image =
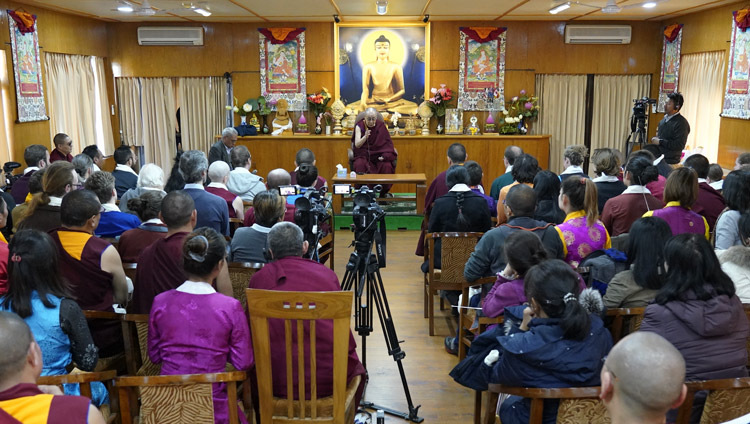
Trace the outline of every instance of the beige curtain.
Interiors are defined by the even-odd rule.
[[[183,150],[197,149],[207,153],[214,141],[214,137],[220,134],[225,124],[225,108],[227,89],[223,77],[202,77],[198,78],[178,78],[178,104],[180,105],[182,146]]]
[[[682,55],[679,88],[684,97],[685,102],[680,113],[686,118],[690,125],[691,129],[685,149],[694,150],[702,148],[702,152],[712,164],[717,161],[719,142],[720,114],[722,109],[723,91],[723,79],[725,75],[725,62],[724,51],[716,51]]]
[[[52,147],[52,139],[56,133],[66,133],[73,139],[73,152],[80,152],[85,146],[96,143],[96,123],[95,110],[96,94],[94,73],[91,64],[90,56],[71,55],[52,53],[45,53],[46,78],[48,90],[48,110],[50,118],[50,140],[48,145]]]
[[[94,104],[97,117],[96,124],[97,134],[96,143],[98,147],[103,153],[106,156],[113,154],[115,148],[112,130],[112,125],[110,111],[110,106],[106,84],[105,64],[103,58],[99,57],[93,57],[93,69],[95,80],[96,95]]]
[[[155,163],[167,172],[172,167],[172,160],[176,152],[174,128],[176,124],[174,104],[174,92],[171,78],[117,78],[118,101],[121,114],[121,126],[124,142],[129,145],[143,146],[145,155],[144,163]]]
[[[650,92],[651,75],[595,75],[594,80],[594,96],[591,145],[591,154],[595,150],[601,148],[613,148],[625,153],[625,142],[630,133],[630,124],[634,99],[646,97]],[[591,172],[593,177],[593,166],[590,166]]]
[[[536,92],[539,99],[540,110],[536,134],[550,134],[550,170],[559,173],[563,171],[562,158],[562,153],[566,146],[574,144],[582,144],[584,140],[585,112],[585,98],[587,79],[585,75],[538,74],[536,78]]]
[[[10,82],[8,72],[8,68],[6,50],[0,50],[0,101],[2,105],[2,113],[0,113],[0,133],[5,142],[0,143],[0,162],[3,163],[15,159],[23,164],[22,158],[13,158],[11,146],[13,145],[13,138],[11,108],[11,101]]]

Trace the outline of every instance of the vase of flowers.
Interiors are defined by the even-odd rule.
[[[437,117],[438,123],[437,134],[444,134],[445,124],[445,112],[447,108],[451,108],[454,106],[450,103],[453,98],[452,92],[450,88],[447,88],[445,84],[440,84],[440,88],[431,88],[432,97],[427,100],[427,104],[433,112],[433,115]]]
[[[225,109],[232,111],[240,116],[241,120],[241,125],[247,125],[247,115],[253,111],[253,99],[248,99],[240,106],[237,105],[237,99],[235,96],[234,100],[234,104],[225,106]]]
[[[322,120],[325,119],[326,124],[330,125],[330,120],[323,115],[329,110],[328,105],[331,100],[331,96],[326,87],[323,87],[320,93],[307,94],[308,108],[315,114],[317,123],[315,131],[316,135],[322,133]]]
[[[261,120],[261,127],[259,130],[264,134],[269,134],[270,130],[267,124],[268,115],[272,112],[272,108],[276,103],[267,99],[268,93],[263,93],[265,94],[260,96],[256,99],[257,105],[257,111],[260,116]]]
[[[520,119],[515,123],[519,134],[527,134],[529,130],[529,125],[539,114],[538,98],[527,94],[525,90],[521,90],[519,96],[515,96],[508,102],[507,109],[509,112],[509,116]]]

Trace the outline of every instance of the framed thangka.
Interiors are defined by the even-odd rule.
[[[505,103],[504,98],[505,57],[506,45],[506,28],[494,27],[461,27],[460,32],[459,82],[458,108],[465,110],[495,110],[502,109]]]
[[[420,103],[429,96],[429,36],[430,23],[400,23],[376,25],[372,23],[361,24],[335,24],[334,41],[337,66],[335,70],[335,91],[334,98],[340,98],[349,108],[356,112],[372,107],[381,112],[393,113],[397,112],[403,115],[415,115]]]
[[[274,104],[281,99],[287,100],[290,110],[307,110],[306,93],[305,47],[305,28],[259,28],[260,36],[259,40],[260,48],[260,68],[261,90],[266,99]]]
[[[15,82],[18,122],[28,122],[46,120],[50,119],[46,115],[39,54],[38,35],[35,29],[36,16],[25,12],[17,12],[8,10],[11,45],[14,76]]]
[[[657,106],[657,112],[664,113],[664,107],[667,100],[667,95],[678,91],[679,71],[681,54],[682,24],[673,24],[665,28],[664,33],[659,94]]]
[[[730,54],[725,96],[721,116],[735,118],[750,119],[750,97],[748,93],[750,82],[750,31],[746,31],[750,23],[750,10],[746,9],[733,12]]]

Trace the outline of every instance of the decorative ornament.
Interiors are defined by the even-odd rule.
[[[331,108],[331,113],[334,119],[334,126],[333,130],[335,135],[341,135],[342,131],[341,120],[345,113],[346,107],[339,97],[332,105]]]
[[[423,101],[418,108],[418,113],[422,121],[422,135],[425,136],[430,135],[429,130],[429,121],[433,114],[432,110],[427,101]]]

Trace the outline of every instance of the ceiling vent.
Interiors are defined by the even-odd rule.
[[[631,26],[625,25],[566,25],[565,30],[565,44],[629,44],[631,41]]]
[[[203,46],[203,27],[179,27],[175,26],[163,27],[158,27],[148,26],[146,27],[138,27],[138,44],[146,46]]]

